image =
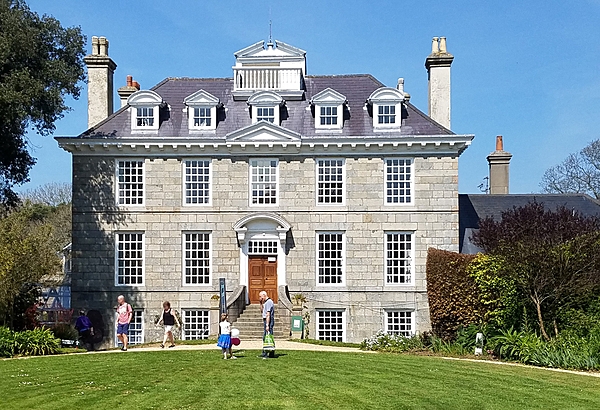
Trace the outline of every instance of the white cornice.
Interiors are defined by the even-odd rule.
[[[302,156],[325,155],[360,156],[403,155],[445,157],[457,157],[471,144],[474,135],[439,135],[437,136],[423,136],[401,137],[394,139],[360,138],[355,137],[349,138],[339,137],[297,140],[293,141],[260,140],[252,141],[215,139],[200,141],[196,138],[182,139],[137,138],[121,139],[87,139],[68,137],[56,137],[59,146],[74,155],[127,156],[135,155],[153,157],[214,156],[274,156],[297,155]]]

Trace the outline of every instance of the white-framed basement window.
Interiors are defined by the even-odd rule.
[[[345,282],[345,232],[317,232],[317,247],[316,251],[317,257],[317,285],[343,285]]]
[[[414,311],[406,310],[385,310],[385,329],[388,334],[409,337],[413,336],[415,333],[415,328]]]
[[[145,234],[142,232],[115,232],[115,263],[116,267],[115,278],[115,286],[129,286],[144,285],[144,269],[145,259],[144,238]]]
[[[191,340],[208,339],[210,334],[210,310],[192,309],[183,309],[182,322],[183,327],[182,332],[182,336],[183,340]]]
[[[212,178],[211,167],[211,160],[197,159],[183,161],[184,175],[184,196],[184,205],[188,206],[199,205],[211,205],[211,183]]]
[[[117,204],[123,206],[144,206],[144,185],[145,180],[144,171],[144,160],[136,159],[125,159],[121,160],[116,160],[117,198]]]
[[[340,342],[344,342],[346,338],[345,331],[346,329],[345,310],[325,310],[317,309],[317,336],[318,340],[323,340]]]
[[[413,285],[413,273],[414,235],[410,232],[385,232],[385,281],[386,285]]]
[[[317,205],[343,205],[345,202],[345,159],[316,159],[317,173]]]
[[[143,311],[134,309],[133,312],[132,319],[129,325],[128,332],[128,345],[136,345],[144,343],[144,318]],[[122,343],[118,339],[115,332],[115,347],[122,347]]]
[[[183,232],[183,285],[211,285],[211,234],[208,232]]]
[[[273,206],[278,204],[278,159],[250,159],[249,163],[250,189],[250,205],[269,205]]]
[[[409,158],[387,158],[385,161],[385,205],[404,205],[413,203],[413,160]]]

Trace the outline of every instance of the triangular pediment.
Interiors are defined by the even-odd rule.
[[[317,104],[341,104],[347,101],[346,97],[340,93],[330,88],[326,88],[312,97],[311,102]]]
[[[194,93],[184,99],[184,103],[189,106],[200,105],[207,105],[214,106],[219,104],[219,99],[211,94],[201,89]]]
[[[305,51],[277,40],[274,43],[274,48],[272,43],[265,44],[265,41],[260,41],[234,53],[234,56],[238,59],[242,59],[261,57],[300,58],[304,58],[307,52]]]
[[[300,141],[302,135],[290,130],[266,121],[260,121],[256,123],[232,132],[226,135],[226,141],[247,142],[293,142]]]

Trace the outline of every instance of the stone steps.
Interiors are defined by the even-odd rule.
[[[232,325],[233,328],[237,328],[240,332],[240,338],[245,340],[254,339],[260,340],[263,336],[263,323],[262,314],[260,309],[260,305],[248,305],[243,312]],[[274,338],[279,338],[280,339],[285,337],[284,333],[277,317],[275,314]],[[276,306],[276,313],[277,311],[277,304]]]

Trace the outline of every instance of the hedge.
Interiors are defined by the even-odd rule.
[[[476,255],[468,255],[431,248],[428,251],[426,268],[427,290],[428,295],[432,330],[435,335],[446,340],[454,339],[459,328],[475,323],[481,323],[485,317],[486,309],[480,302],[477,285],[468,271],[468,267]]]

